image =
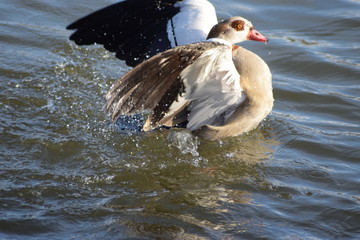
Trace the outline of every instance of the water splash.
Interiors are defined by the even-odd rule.
[[[190,153],[191,155],[195,157],[199,157],[200,155],[198,151],[197,150],[200,143],[199,142],[198,138],[193,135],[192,135],[190,131],[185,129],[178,130],[176,129],[172,129],[169,133],[167,139],[167,140],[171,142],[171,144],[178,148],[181,152],[182,154],[186,154]]]

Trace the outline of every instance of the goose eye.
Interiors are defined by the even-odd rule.
[[[235,30],[240,31],[244,29],[244,25],[243,21],[238,20],[233,22],[232,21],[232,26]]]

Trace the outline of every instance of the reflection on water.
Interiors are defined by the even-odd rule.
[[[228,139],[221,142],[202,142],[194,154],[194,147],[199,144],[197,139],[193,139],[186,142],[182,142],[180,148],[175,142],[175,145],[182,154],[175,158],[166,160],[152,159],[151,163],[144,163],[141,168],[129,169],[113,179],[115,182],[131,186],[131,198],[127,195],[116,197],[106,203],[105,207],[117,212],[126,213],[128,220],[121,219],[119,224],[131,227],[133,235],[151,237],[156,235],[167,238],[174,237],[182,238],[187,237],[197,237],[198,233],[190,234],[189,229],[196,228],[211,229],[215,231],[231,231],[245,228],[251,220],[239,216],[233,219],[231,207],[240,208],[244,205],[257,207],[257,203],[252,202],[252,190],[257,189],[268,189],[267,184],[261,173],[265,159],[271,158],[275,147],[279,142],[269,137],[266,129],[265,131],[257,131],[239,138]],[[174,147],[173,138],[189,137],[188,132],[183,130],[167,130],[163,133],[167,135],[166,144]],[[187,147],[192,150],[187,153],[183,152]],[[141,145],[138,141],[139,151],[143,151]],[[158,162],[159,167],[151,167]],[[171,158],[171,153],[166,154]]]

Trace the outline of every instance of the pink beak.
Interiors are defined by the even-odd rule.
[[[257,41],[262,42],[268,42],[268,39],[259,32],[256,30],[252,28],[249,32],[248,39],[249,40]]]

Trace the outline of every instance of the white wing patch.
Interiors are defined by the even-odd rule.
[[[188,123],[187,128],[194,131],[204,125],[219,125],[224,123],[231,115],[234,111],[244,100],[246,96],[240,85],[240,76],[236,69],[232,60],[232,47],[225,45],[219,45],[218,47],[207,50],[192,64],[183,70],[181,74],[185,87],[184,99],[191,101],[187,108],[190,112],[188,118]]]
[[[180,7],[180,12],[173,17],[171,21],[167,24],[167,29],[168,37],[171,43],[172,48],[176,46],[175,41],[176,40],[178,45],[183,45],[206,40],[207,35],[213,26],[218,23],[214,6],[206,0],[185,0],[177,2],[174,6]]]

